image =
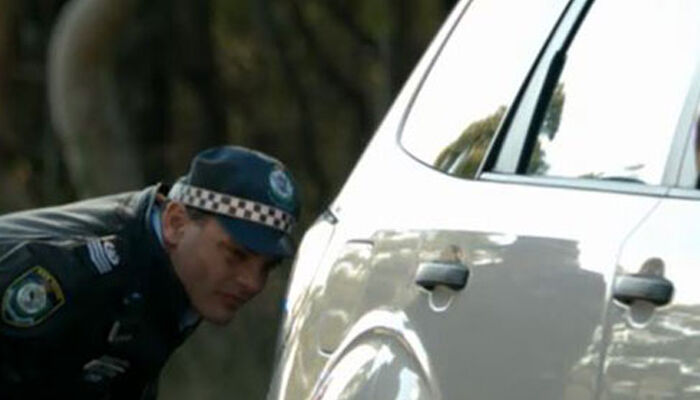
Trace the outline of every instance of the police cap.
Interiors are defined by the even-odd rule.
[[[294,253],[294,246],[291,236],[292,229],[299,216],[300,206],[298,190],[293,178],[281,162],[263,153],[237,146],[224,146],[207,149],[198,154],[191,163],[188,174],[177,182],[169,193],[169,197],[186,205],[215,215],[224,228],[236,242],[257,253],[274,257],[287,257]]]

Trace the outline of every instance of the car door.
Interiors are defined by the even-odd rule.
[[[599,337],[606,343],[606,351],[602,356],[604,372],[601,388],[601,399],[700,399],[700,292],[697,287],[700,280],[700,247],[698,241],[700,230],[696,222],[700,217],[699,167],[700,91],[700,44],[696,20],[700,13],[698,4],[683,4],[689,18],[673,18],[678,26],[686,25],[686,30],[696,47],[695,58],[696,71],[692,81],[688,86],[688,96],[680,115],[677,132],[680,138],[675,157],[680,169],[678,187],[672,190],[626,241],[622,248],[611,296],[606,328]],[[694,23],[694,29],[688,29]]]
[[[696,242],[700,231],[695,223],[700,217],[699,197],[689,198],[684,196],[663,201],[625,244],[621,256],[605,332],[599,338],[608,343],[603,359],[604,377],[601,390],[601,399],[636,399],[655,400],[700,398],[700,298],[698,293],[700,250]]]
[[[449,22],[445,42],[433,45],[435,58],[424,60],[401,94],[328,213],[303,241],[290,288],[290,310],[269,399],[597,399],[607,348],[604,327],[621,245],[661,205],[675,180],[672,158],[678,116],[662,110],[683,83],[669,90],[650,102],[634,102],[633,81],[646,74],[651,79],[668,71],[679,59],[664,60],[665,69],[645,64],[634,75],[622,67],[606,69],[607,56],[622,64],[633,54],[615,53],[615,46],[633,38],[634,34],[617,29],[622,8],[608,7],[613,1],[536,1],[525,4],[475,0],[460,3]],[[332,235],[322,250],[312,249],[318,227],[332,224]],[[658,107],[661,118],[651,118]],[[635,2],[623,1],[630,10]],[[600,81],[603,72],[612,76]]]

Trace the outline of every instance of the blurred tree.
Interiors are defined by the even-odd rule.
[[[52,23],[63,1],[15,0],[2,0],[2,13],[0,17],[0,86],[0,135],[0,187],[4,195],[0,200],[0,209],[9,210],[66,201],[73,196],[72,188],[67,180],[61,152],[56,150],[58,139],[53,135],[46,107],[45,55]]]
[[[475,175],[493,137],[506,111],[506,106],[501,106],[492,114],[480,120],[473,122],[467,127],[456,141],[451,144],[440,153],[434,163],[435,167],[443,171],[453,175],[465,178],[473,178]]]
[[[11,25],[15,22],[13,2],[8,0],[0,0],[0,8],[3,12],[0,16],[0,132],[4,133],[0,138],[0,162],[6,162],[12,153],[11,149],[15,146],[11,142],[13,137],[7,133],[10,131],[9,123],[8,102],[6,94],[8,92],[9,78],[9,74],[12,67],[13,59],[11,37],[13,29]]]
[[[182,114],[171,112],[172,97],[181,94],[174,89],[181,86],[192,97],[196,110],[194,114],[185,114],[197,128],[197,136],[187,132],[180,137],[193,139],[186,143],[188,148],[200,149],[225,141],[226,121],[224,108],[219,91],[210,31],[210,3],[206,1],[147,2],[103,0],[73,0],[63,10],[56,25],[49,51],[49,69],[50,107],[56,128],[62,137],[72,179],[82,196],[107,193],[137,187],[162,178],[168,170],[162,144],[169,142],[180,126],[177,120]]]
[[[559,128],[563,107],[565,100],[564,83],[559,83],[556,87],[546,113],[540,130],[542,134],[546,135],[548,140],[553,140]]]
[[[560,82],[556,86],[539,130],[539,134],[528,165],[527,174],[540,175],[545,174],[549,168],[546,158],[546,153],[544,150],[544,145],[553,141],[558,131],[565,101],[564,83]]]
[[[475,176],[493,138],[507,110],[505,106],[500,106],[494,113],[467,126],[460,136],[440,153],[433,164],[438,169],[447,173],[464,178],[471,178]],[[558,130],[565,99],[564,85],[560,82],[556,87],[539,131],[538,139],[534,146],[528,167],[528,174],[543,174],[548,168],[545,157],[545,153],[542,146],[542,141],[549,141],[553,140]]]
[[[143,182],[142,170],[136,161],[137,151],[118,104],[118,88],[113,68],[114,48],[135,7],[135,0],[71,0],[61,11],[49,44],[48,77],[49,103],[53,124],[63,143],[64,154],[72,181],[82,197],[119,191],[140,186]]]

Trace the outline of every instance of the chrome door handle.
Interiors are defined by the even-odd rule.
[[[615,280],[613,288],[613,298],[618,301],[629,306],[634,300],[644,300],[652,303],[657,306],[663,306],[669,304],[673,296],[674,288],[672,282],[664,278],[665,277],[643,274],[619,275]]]
[[[443,285],[455,290],[460,290],[465,287],[469,276],[469,271],[468,267],[461,263],[457,262],[424,262],[419,265],[415,280],[416,284],[428,290],[432,290],[439,285]]]

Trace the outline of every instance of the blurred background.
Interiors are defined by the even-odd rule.
[[[139,188],[161,181],[169,182],[185,172],[192,156],[206,147],[228,143],[251,147],[270,153],[287,164],[301,184],[304,208],[298,236],[332,199],[353,166],[391,102],[439,26],[456,1],[452,0],[88,0],[0,0],[0,213],[73,201],[78,199]],[[162,375],[159,399],[263,399],[272,370],[272,358],[289,268],[288,264],[274,273],[264,293],[243,309],[227,329],[204,324],[171,359]]]

